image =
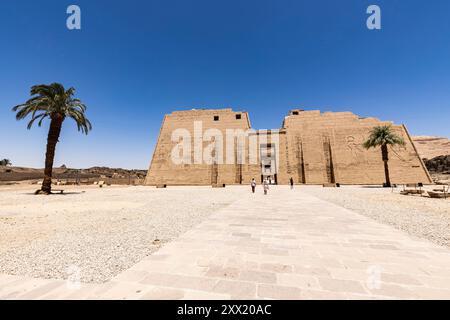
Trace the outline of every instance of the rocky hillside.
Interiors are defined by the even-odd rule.
[[[413,140],[420,156],[422,157],[429,172],[435,182],[445,184],[450,183],[450,140],[442,137],[424,136],[414,136]]]
[[[118,168],[98,167],[94,167],[86,169],[73,169],[63,166],[59,168],[54,168],[54,179],[84,179],[95,178],[102,179],[100,178],[121,179],[144,179],[147,172],[146,170],[130,170]],[[18,167],[8,167],[0,166],[0,181],[19,181],[41,179],[43,178],[43,169],[39,169]]]
[[[430,173],[437,173],[450,174],[450,155],[441,155],[443,156],[439,156],[432,159],[426,160],[426,165]]]
[[[420,156],[424,159],[432,159],[441,156],[450,155],[450,140],[446,138],[442,137],[426,136],[414,136],[412,138],[414,142]]]
[[[430,173],[435,181],[450,181],[450,140],[442,137],[426,136],[415,136],[412,137],[419,154],[423,159]],[[94,167],[86,169],[73,169],[63,166],[54,170],[54,178],[59,179],[105,179],[105,178],[117,180],[144,179],[147,172],[146,170],[129,170],[118,168],[98,167]],[[0,166],[0,181],[14,181],[35,180],[43,178],[43,169],[39,169],[16,167],[10,167]]]
[[[426,159],[425,162],[429,172],[435,182],[441,184],[450,184],[450,155],[442,155],[444,156],[439,156],[432,159]]]

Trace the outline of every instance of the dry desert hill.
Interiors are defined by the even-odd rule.
[[[413,136],[412,138],[419,154],[423,158],[428,169],[434,180],[446,183],[450,182],[450,142],[449,138],[430,136]],[[132,180],[137,183],[145,178],[146,170],[129,170],[117,168],[97,167],[86,169],[71,169],[64,166],[54,169],[54,175],[55,179],[70,180],[84,182],[90,182],[96,180],[106,180],[111,183],[124,184],[129,184]],[[43,175],[43,169],[38,169],[18,167],[10,167],[0,166],[0,183],[15,181],[36,180],[42,179]]]
[[[413,136],[413,140],[419,154],[423,158],[429,172],[435,182],[446,184],[450,183],[450,140],[444,137],[426,136]]]
[[[417,149],[420,156],[425,159],[432,159],[436,157],[441,156],[450,155],[450,140],[444,137],[426,136],[415,136],[412,137]]]
[[[63,180],[71,182],[90,183],[97,181],[103,180],[108,183],[119,184],[131,184],[138,183],[144,179],[146,175],[146,170],[130,170],[118,168],[98,167],[94,167],[86,169],[73,169],[64,167],[54,168],[54,179]],[[44,171],[43,169],[28,168],[22,167],[10,167],[0,166],[0,183],[5,182],[35,180],[42,180]]]

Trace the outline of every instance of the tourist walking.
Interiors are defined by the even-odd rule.
[[[294,182],[292,176],[290,179],[290,187],[292,191],[294,187]]]
[[[251,182],[252,193],[255,193],[256,186],[256,182],[254,178],[253,178]]]
[[[268,178],[264,180],[263,183],[264,195],[267,195],[269,188],[269,182]]]

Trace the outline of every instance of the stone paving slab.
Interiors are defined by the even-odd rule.
[[[403,232],[297,190],[292,191],[282,186],[271,188],[269,195],[243,193],[242,199],[217,212],[189,231],[105,284],[101,285],[82,285],[80,289],[70,289],[60,280],[29,279],[4,275],[0,276],[0,298],[5,299],[220,299],[450,299],[450,250],[425,240],[412,237]]]

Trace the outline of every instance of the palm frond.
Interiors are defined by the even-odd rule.
[[[405,142],[403,138],[395,133],[390,125],[385,125],[383,126],[377,126],[372,129],[368,138],[363,144],[364,148],[368,149],[373,148],[379,147],[385,145],[405,145]]]
[[[12,112],[16,112],[16,119],[21,120],[31,115],[31,119],[27,126],[29,130],[38,119],[38,126],[41,126],[44,119],[49,118],[54,118],[58,116],[64,118],[69,117],[73,119],[76,123],[79,131],[87,134],[92,129],[92,125],[86,117],[85,114],[87,107],[80,99],[73,97],[76,90],[72,87],[66,90],[62,84],[54,83],[48,85],[43,84],[32,86],[30,93],[32,97],[25,102],[12,108]]]

